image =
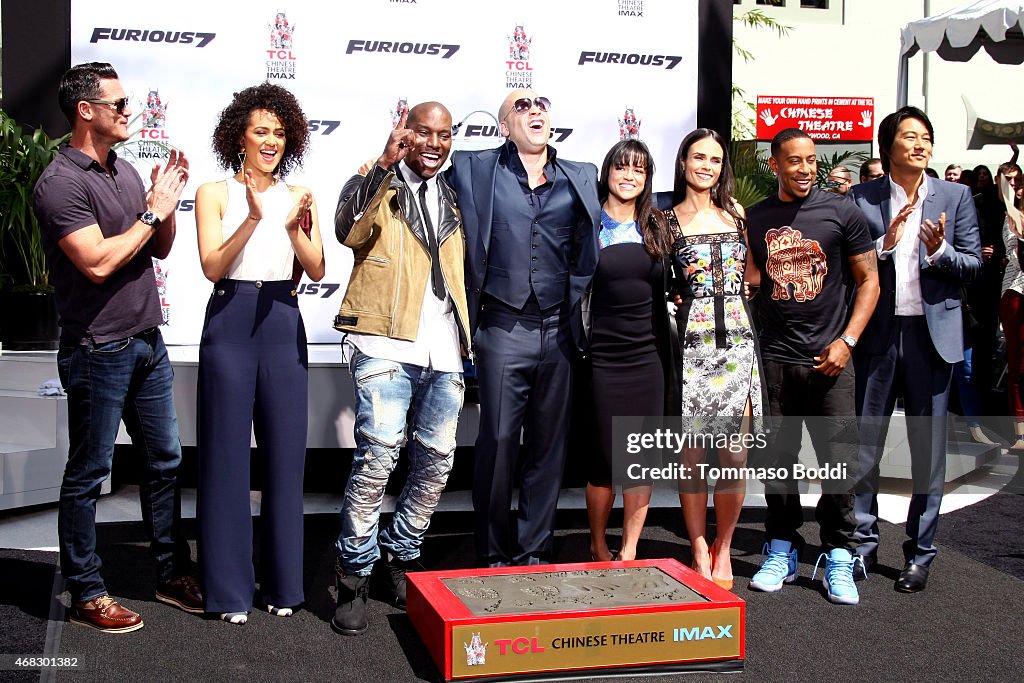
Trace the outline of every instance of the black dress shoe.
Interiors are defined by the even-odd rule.
[[[877,551],[872,551],[872,552],[856,556],[863,562],[864,572],[857,572],[855,569],[854,576],[855,580],[859,580],[864,577],[864,573],[869,574],[874,573],[874,569],[877,564]]]
[[[912,562],[907,562],[895,583],[895,590],[899,592],[908,593],[914,593],[922,591],[926,588],[929,571],[928,567],[916,564]]]

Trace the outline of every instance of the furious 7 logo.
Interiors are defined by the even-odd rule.
[[[297,287],[296,292],[299,295],[315,295],[319,293],[322,298],[328,298],[340,289],[340,284],[336,283],[312,282],[303,282]]]
[[[804,239],[801,232],[788,226],[768,230],[765,237],[768,254],[766,266],[766,270],[774,285],[772,295],[772,300],[790,300],[789,285],[793,286],[793,298],[798,302],[811,301],[822,291],[823,281],[828,272],[826,257],[817,241]]]
[[[340,125],[340,121],[336,120],[308,120],[308,127],[311,133],[319,131],[323,135],[329,135],[337,129]]]
[[[351,54],[355,52],[373,52],[397,54],[413,54],[435,56],[440,54],[442,59],[449,59],[460,49],[461,45],[450,44],[401,42],[353,39],[349,41],[346,50],[346,54]]]
[[[499,128],[496,126],[481,124],[470,124],[465,126],[465,132],[462,136],[467,138],[478,137],[501,137]],[[554,142],[559,142],[563,141],[573,133],[574,128],[563,128],[553,127],[550,131],[550,139]],[[454,134],[458,135],[460,131],[456,130]]]
[[[94,28],[89,43],[96,43],[103,40],[138,42],[194,44],[199,48],[205,47],[216,37],[216,33],[210,33],[190,31],[171,31],[144,29],[105,28]]]
[[[665,65],[665,70],[670,70],[676,67],[682,60],[682,56],[661,55],[590,51],[581,51],[577,65],[583,65],[587,63],[632,65],[657,66]]]

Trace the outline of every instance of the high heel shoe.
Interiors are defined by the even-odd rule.
[[[712,575],[712,582],[724,590],[731,591],[734,585],[734,579],[725,579],[717,578]],[[716,547],[713,543],[710,554],[711,560],[711,568],[712,574],[714,569],[714,559]]]

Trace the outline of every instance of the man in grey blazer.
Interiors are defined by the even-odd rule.
[[[856,399],[862,427],[861,465],[862,483],[855,502],[860,553],[869,569],[874,563],[878,547],[877,496],[878,464],[898,392],[904,397],[914,485],[906,527],[907,539],[903,545],[905,564],[894,586],[898,592],[916,592],[925,589],[930,565],[936,553],[934,540],[944,483],[946,450],[946,416],[953,364],[963,359],[963,338],[960,287],[976,278],[982,268],[978,219],[968,187],[928,177],[925,173],[932,153],[935,132],[925,112],[908,105],[884,118],[879,125],[878,143],[886,176],[854,187],[851,194],[867,218],[879,258],[880,297],[876,309],[855,350]]]
[[[466,234],[466,269],[470,320],[477,357],[480,403],[479,433],[475,448],[473,493],[477,560],[481,566],[545,564],[550,558],[555,512],[566,455],[571,397],[572,360],[583,340],[579,304],[597,265],[597,227],[600,221],[596,169],[592,164],[566,161],[549,145],[551,101],[529,90],[514,90],[507,95],[499,111],[500,130],[508,140],[495,150],[455,152],[448,178],[455,191]],[[514,485],[520,489],[516,520],[512,524],[511,497]]]

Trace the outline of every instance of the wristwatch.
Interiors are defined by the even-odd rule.
[[[137,215],[138,220],[154,229],[158,228],[161,221],[154,212],[148,210]]]
[[[857,342],[856,338],[850,335],[842,335],[838,337],[852,350],[856,346]]]

